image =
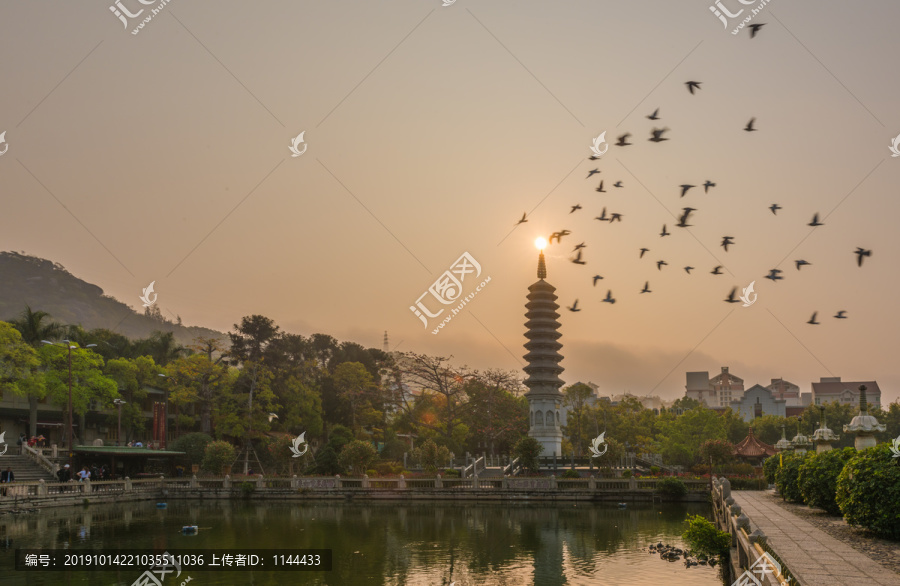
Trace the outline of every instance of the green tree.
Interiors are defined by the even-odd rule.
[[[226,441],[212,441],[207,444],[205,449],[201,467],[207,471],[217,475],[222,473],[223,469],[231,467],[235,461],[236,457],[236,451],[234,446],[230,443]]]
[[[517,439],[528,432],[528,402],[522,397],[517,397],[509,390],[517,387],[517,380],[512,373],[496,370],[480,373],[476,372],[464,385],[469,412],[465,419],[468,427],[468,450],[474,453],[485,451],[492,455],[498,452],[509,452]]]
[[[179,410],[182,406],[195,405],[199,410],[201,432],[212,435],[213,429],[213,419],[216,406],[222,404],[237,374],[229,372],[217,340],[209,338],[198,338],[194,354],[174,360],[166,369],[172,385],[170,400]]]
[[[710,464],[710,475],[713,471],[713,466],[730,463],[734,460],[735,446],[730,442],[723,439],[705,440],[700,446],[699,455],[702,461]]]
[[[721,556],[727,554],[731,546],[731,535],[724,531],[718,531],[713,523],[700,515],[689,516],[686,521],[689,526],[682,537],[694,553],[715,556]]]
[[[174,440],[170,447],[172,451],[178,451],[185,452],[188,458],[192,464],[200,464],[203,460],[208,445],[214,441],[210,435],[200,432],[186,434]]]
[[[703,441],[710,439],[725,439],[725,431],[722,418],[713,411],[702,406],[688,410],[673,418],[660,421],[659,442],[663,445],[662,454],[665,460],[671,463],[684,466],[692,466],[700,461],[700,447]]]
[[[9,322],[20,332],[25,343],[36,349],[40,348],[43,341],[57,341],[65,331],[65,326],[56,322],[49,322],[50,314],[43,311],[34,311],[27,304],[18,318]],[[25,394],[29,402],[29,436],[37,436],[37,409],[39,400],[43,399],[45,395],[45,389],[40,384],[29,384]]]
[[[566,425],[561,428],[565,438],[571,443],[575,457],[581,458],[590,444],[590,440],[594,437],[595,419],[588,401],[593,395],[593,391],[587,384],[577,383],[563,389],[563,405],[567,406],[566,417]]]
[[[539,457],[543,451],[543,445],[537,440],[530,436],[524,436],[515,445],[513,451],[513,456],[518,459],[518,464],[523,468],[531,472],[539,472]]]
[[[158,375],[163,371],[149,355],[133,359],[127,358],[110,359],[106,364],[104,370],[105,376],[116,382],[119,393],[126,402],[121,408],[122,422],[126,432],[125,442],[130,441],[145,428],[146,424],[142,403],[148,396],[146,387],[160,384]],[[112,418],[111,425],[118,425],[118,413]]]
[[[435,473],[439,467],[443,467],[449,460],[450,456],[450,450],[444,446],[438,446],[433,440],[429,439],[422,443],[413,450],[413,456],[426,471],[430,473]]]
[[[355,433],[359,430],[361,425],[370,427],[377,424],[381,419],[383,407],[378,396],[378,387],[374,383],[372,376],[360,362],[344,362],[336,366],[333,376],[334,384],[339,398],[349,406],[351,428]]]
[[[20,332],[7,322],[0,322],[0,393],[8,391],[16,395],[28,397],[31,405],[31,398],[35,397],[35,417],[29,419],[30,424],[31,436],[36,435],[36,410],[37,400],[43,397],[46,392],[43,374],[39,371],[41,363],[37,351],[23,340]]]
[[[338,457],[338,461],[340,465],[354,475],[363,475],[368,468],[369,464],[377,458],[377,451],[371,442],[366,441],[354,440],[345,446]]]

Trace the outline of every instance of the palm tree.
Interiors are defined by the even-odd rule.
[[[42,311],[33,311],[30,306],[26,304],[25,308],[18,319],[14,319],[9,322],[20,332],[24,341],[33,347],[39,348],[42,340],[55,340],[62,336],[65,331],[65,326],[56,322],[45,322],[45,319],[50,317],[49,313]],[[40,397],[36,395],[29,395],[29,436],[37,436],[37,408]]]

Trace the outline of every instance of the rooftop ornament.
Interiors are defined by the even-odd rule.
[[[858,415],[853,418],[849,424],[843,426],[844,433],[856,433],[855,446],[857,450],[861,450],[875,446],[877,442],[873,434],[876,432],[882,432],[886,430],[886,425],[878,423],[877,419],[873,416],[869,415],[867,410],[866,385],[859,385],[860,397],[860,411]]]

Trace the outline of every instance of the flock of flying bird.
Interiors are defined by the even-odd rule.
[[[607,208],[603,207],[600,215],[593,219],[603,222],[622,222],[623,214],[615,212],[607,212]],[[674,227],[685,228],[692,226],[688,221],[696,208],[684,207]],[[574,246],[573,252],[576,256],[570,259],[573,264],[586,265],[582,254],[587,245],[583,242]],[[670,129],[666,128],[655,128],[651,131],[649,141],[658,143],[669,139],[662,135]],[[555,242],[559,245],[564,237],[571,235],[571,231],[566,229],[551,233],[548,241],[551,245]],[[864,258],[872,256],[872,251],[858,246],[855,252],[858,267],[862,267]],[[775,282],[784,279],[782,269],[774,268],[764,277]],[[735,236],[722,236],[720,245],[727,254],[730,246],[735,246]],[[628,140],[633,135],[626,133],[617,138],[616,147],[624,147],[632,145]],[[734,287],[724,301],[728,303],[735,303],[743,301],[737,294],[737,287]],[[685,84],[692,95],[699,91],[702,82],[688,80]],[[807,226],[815,228],[825,225],[816,212]],[[697,185],[684,184],[680,186],[680,197],[684,197]],[[759,130],[755,127],[756,118],[751,118],[742,130],[752,132]],[[707,179],[702,185],[704,193],[708,194],[710,189],[716,187],[716,183]],[[617,301],[609,288],[602,302],[613,304]],[[802,267],[813,265],[809,261],[802,259],[794,260],[798,272]],[[658,237],[670,236],[672,234],[664,223]],[[783,207],[774,202],[768,209],[775,215]],[[658,107],[652,114],[645,116],[649,119],[655,121],[660,119]],[[714,275],[722,275],[723,265],[718,265],[709,272]],[[813,325],[821,324],[816,319],[818,312],[814,312],[807,323]],[[833,317],[839,319],[847,319],[846,310],[840,310]],[[566,308],[573,312],[581,311],[576,298],[574,304]],[[580,204],[572,205],[569,213],[573,214],[583,209]],[[586,180],[601,172],[597,167],[588,172]],[[649,281],[645,281],[641,294],[652,292],[649,286]],[[658,271],[668,264],[664,259],[656,261]],[[599,274],[592,277],[594,288],[603,277]],[[595,192],[607,193],[601,180]],[[639,258],[643,258],[650,248],[639,248]],[[527,222],[527,213],[523,213],[522,217],[515,225]],[[623,188],[623,181],[615,181],[613,188]],[[690,275],[694,267],[685,265],[684,271]],[[751,31],[751,39],[763,24]],[[589,160],[597,160],[599,156],[591,156]]]

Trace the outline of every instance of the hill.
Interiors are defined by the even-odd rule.
[[[27,303],[35,311],[41,310],[49,313],[54,321],[69,325],[79,324],[86,330],[101,328],[110,329],[131,339],[146,338],[154,331],[173,332],[176,341],[183,345],[193,344],[196,337],[214,337],[227,342],[227,335],[208,328],[182,325],[166,320],[157,311],[154,316],[139,313],[113,297],[104,294],[103,289],[80,279],[68,272],[62,265],[40,258],[14,252],[0,252],[0,320],[8,320],[18,317]]]

